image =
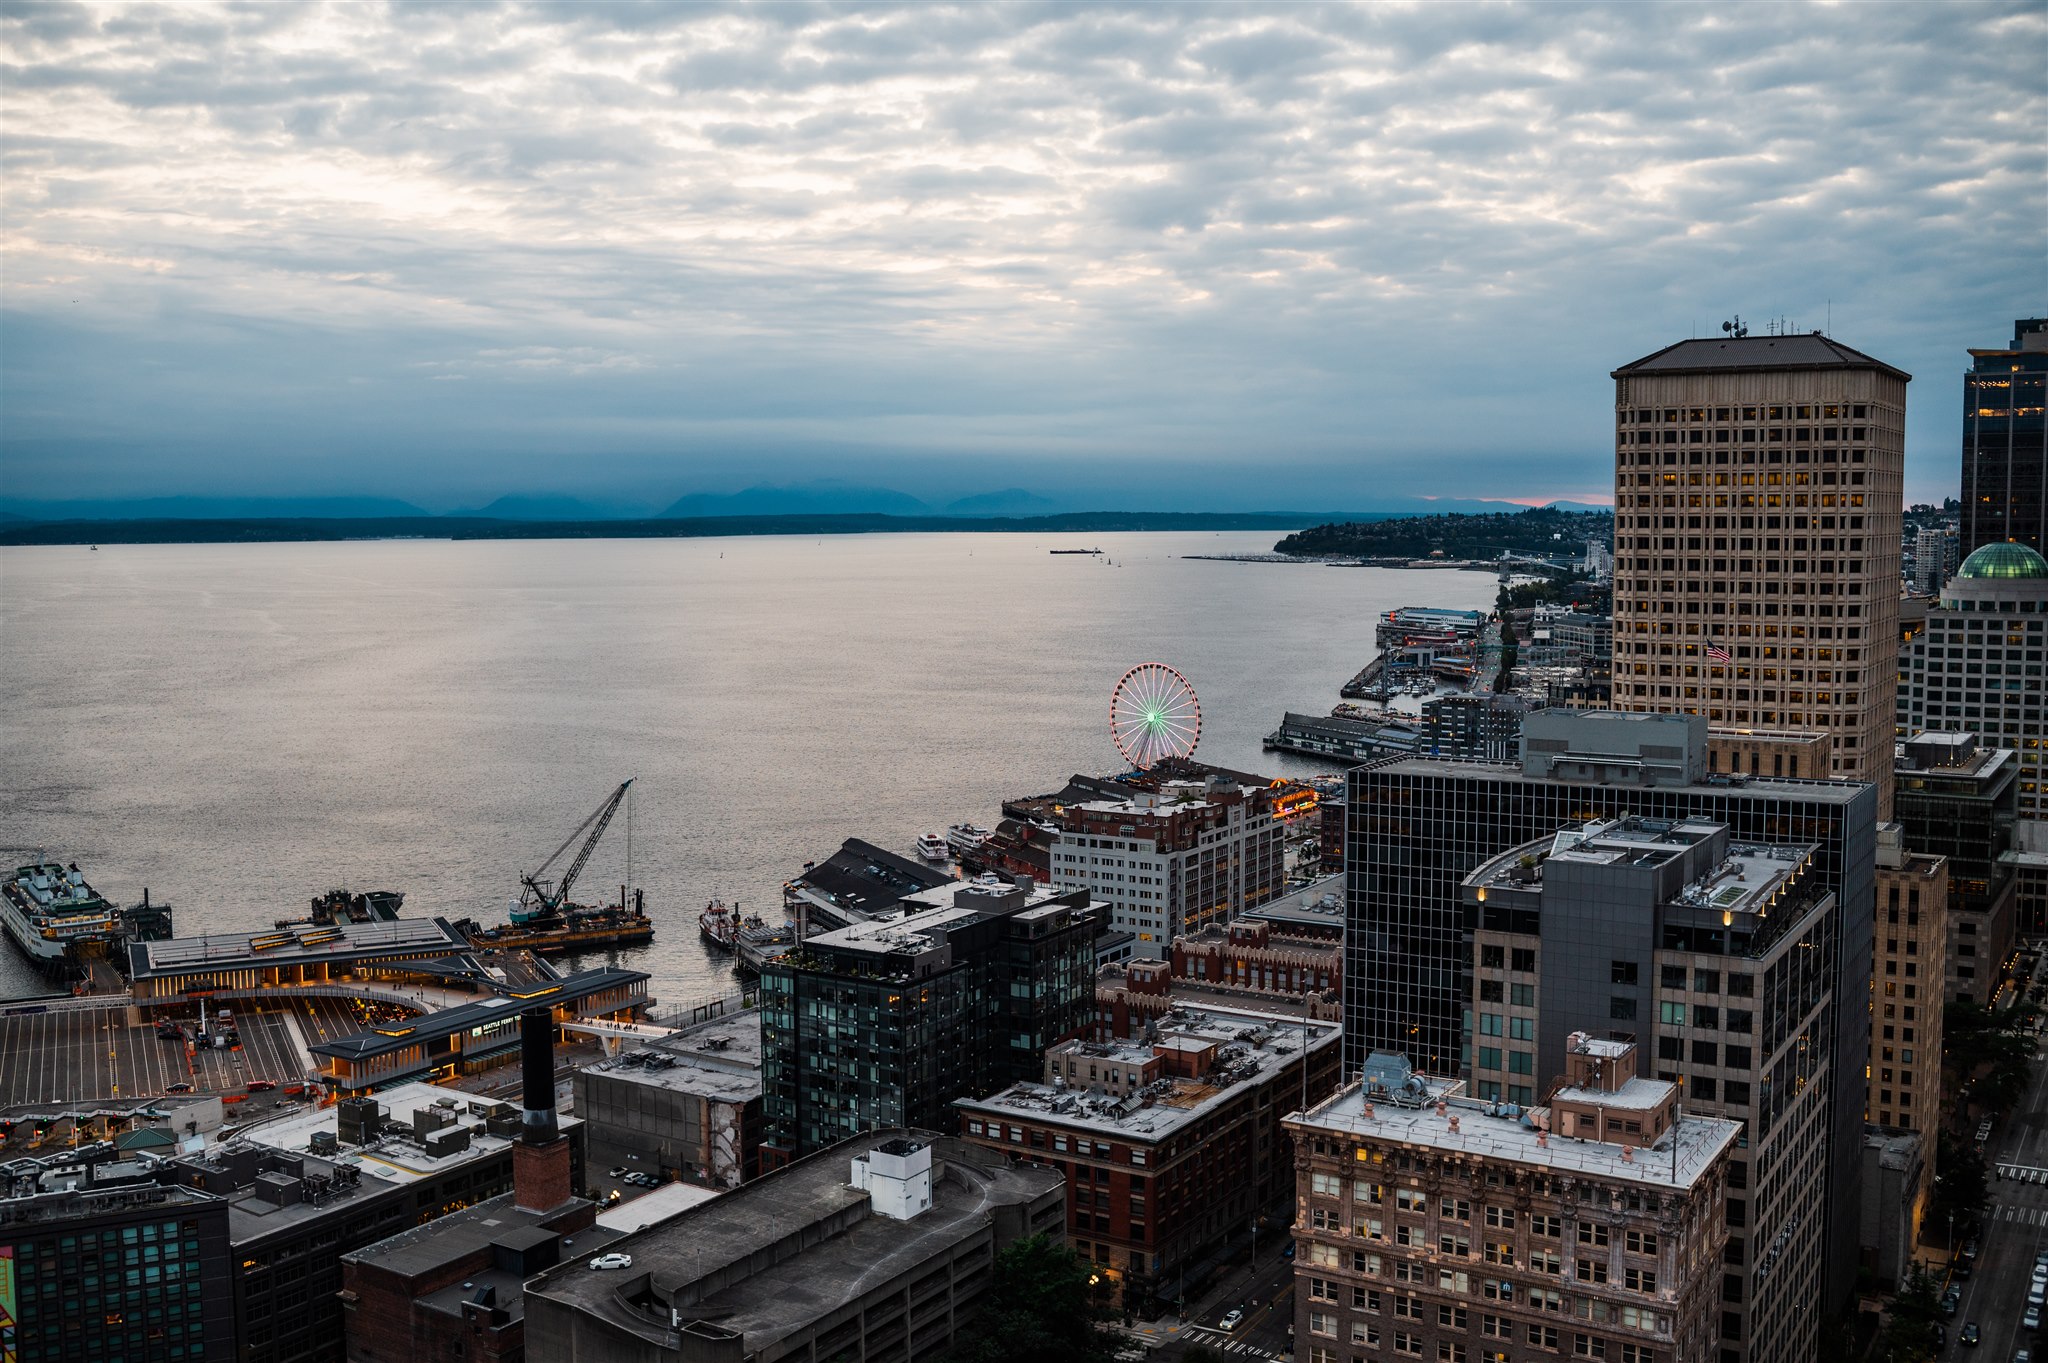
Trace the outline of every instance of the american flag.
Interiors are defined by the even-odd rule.
[[[1707,644],[1705,648],[1705,653],[1710,659],[1724,664],[1732,661],[1731,654],[1724,648],[1714,644]]]

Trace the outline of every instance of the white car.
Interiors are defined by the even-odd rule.
[[[1243,1318],[1243,1311],[1241,1307],[1230,1311],[1223,1316],[1219,1322],[1218,1328],[1223,1331],[1233,1331],[1241,1322]]]
[[[632,1267],[632,1258],[629,1254],[613,1252],[597,1256],[589,1260],[589,1269],[596,1270],[626,1269]]]

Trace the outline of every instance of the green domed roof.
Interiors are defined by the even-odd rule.
[[[1959,568],[1958,577],[1969,579],[2048,579],[2048,562],[2037,552],[2023,544],[2009,541],[1984,545],[1969,555]]]

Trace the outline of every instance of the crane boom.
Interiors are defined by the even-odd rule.
[[[523,897],[530,914],[552,914],[558,912],[634,781],[632,777],[624,782],[531,874],[521,878],[527,892]],[[564,854],[580,837],[584,837],[580,850],[557,884],[551,886],[539,880],[540,876]]]

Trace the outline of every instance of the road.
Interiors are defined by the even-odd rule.
[[[1983,1363],[2009,1363],[2018,1348],[2028,1348],[2039,1358],[2048,1338],[2021,1328],[2035,1256],[2048,1249],[2048,1068],[2038,1050],[2034,1077],[2020,1106],[1997,1124],[1984,1152],[1991,1169],[1990,1204],[1979,1239],[1979,1256],[1973,1277],[1957,1284],[1963,1289],[1960,1310],[1948,1323],[1950,1339],[1944,1358],[1979,1360]],[[1957,1337],[1963,1324],[1974,1320],[1982,1329],[1982,1343],[1974,1349],[1963,1346]],[[2000,1170],[2040,1170],[2041,1183],[2000,1176]],[[1930,1238],[1942,1233],[1930,1228]]]
[[[1201,1345],[1238,1360],[1283,1360],[1291,1357],[1288,1335],[1293,1319],[1294,1263],[1281,1255],[1292,1238],[1285,1229],[1275,1229],[1270,1239],[1262,1232],[1255,1262],[1235,1265],[1196,1298],[1191,1315],[1184,1320],[1168,1320],[1132,1330],[1133,1336],[1158,1347],[1161,1361],[1179,1357],[1188,1345]],[[1230,1332],[1217,1328],[1221,1317],[1232,1308],[1243,1308],[1245,1318]]]

